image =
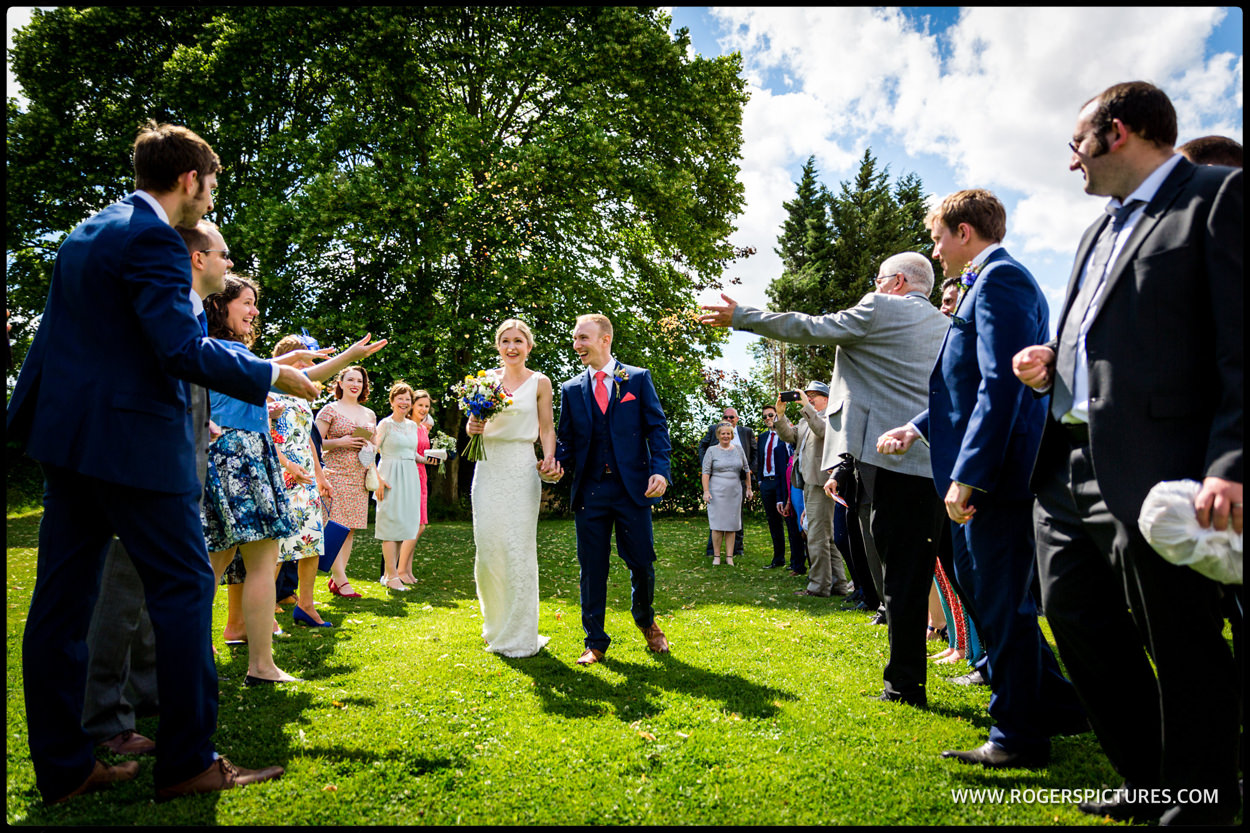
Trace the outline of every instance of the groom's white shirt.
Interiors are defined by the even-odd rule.
[[[603,367],[596,369],[588,367],[586,371],[593,383],[596,372],[604,372],[609,377],[613,375],[617,363],[614,357],[610,355],[608,361]]]

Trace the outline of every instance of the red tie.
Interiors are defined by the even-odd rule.
[[[595,399],[602,413],[606,413],[609,402],[609,395],[604,381],[607,375],[604,371],[600,371],[595,374],[596,383],[595,390]]]

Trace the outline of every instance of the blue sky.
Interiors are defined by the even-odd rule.
[[[854,175],[865,147],[895,175],[915,171],[934,199],[961,188],[982,187],[995,191],[1009,211],[1006,245],[1035,275],[1054,309],[1061,301],[1081,231],[1097,216],[1105,200],[1083,194],[1081,175],[1068,171],[1068,142],[1081,103],[1114,82],[1140,79],[1155,82],[1169,94],[1178,111],[1181,142],[1214,132],[1243,141],[1243,12],[1235,8],[960,8],[674,7],[673,26],[689,28],[693,49],[706,57],[741,52],[752,98],[745,110],[741,176],[747,201],[733,243],[756,248],[759,254],[729,269],[744,282],[729,294],[741,303],[764,307],[766,286],[781,270],[773,248],[803,163],[814,154],[822,183],[831,188]],[[756,336],[735,333],[719,366],[727,369],[748,367],[747,346]],[[720,302],[710,291],[700,301]]]

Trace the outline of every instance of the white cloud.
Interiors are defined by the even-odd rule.
[[[1057,210],[1056,218],[1089,217],[1095,209],[1068,168],[1067,142],[1081,102],[1114,82],[1139,78],[1159,83],[1173,98],[1188,136],[1214,131],[1241,138],[1241,57],[1223,53],[1204,60],[1205,41],[1227,12],[1217,8],[963,9],[957,22],[937,34],[894,9],[840,8],[735,8],[714,9],[712,13],[726,28],[721,48],[742,50],[745,74],[759,84],[773,72],[795,81],[784,96],[755,91],[744,122],[744,170],[778,164],[790,166],[816,153],[823,173],[844,171],[858,156],[841,150],[864,146],[871,137],[896,139],[910,155],[934,154],[946,161],[962,186],[991,187],[1023,214],[1014,224],[1025,249],[1071,250],[1070,220],[1041,224],[1040,208]]]

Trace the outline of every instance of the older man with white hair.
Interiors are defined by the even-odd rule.
[[[930,301],[935,276],[928,256],[906,251],[885,260],[871,281],[874,289],[852,308],[817,317],[795,312],[773,313],[739,305],[723,294],[726,306],[704,306],[703,324],[729,326],[791,343],[829,345],[837,348],[831,382],[821,469],[826,473],[839,464],[841,454],[849,454],[855,462],[859,498],[858,515],[869,559],[879,555],[890,642],[890,657],[884,673],[885,687],[880,699],[927,706],[925,647],[927,600],[945,511],[933,485],[927,449],[916,459],[878,454],[875,438],[928,406],[928,378],[950,322]],[[830,476],[824,490],[831,496],[836,494],[836,485]]]

